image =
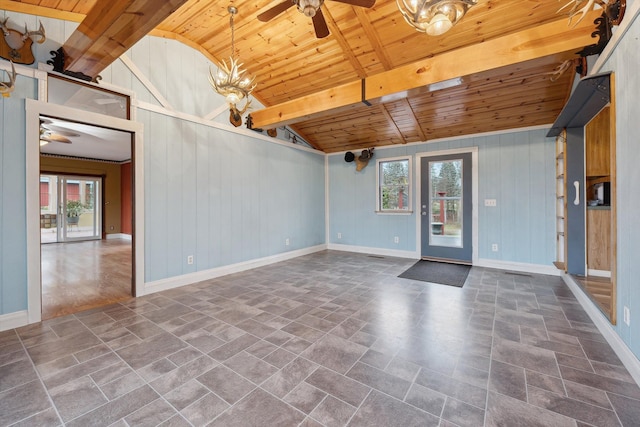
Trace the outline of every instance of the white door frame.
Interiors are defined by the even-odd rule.
[[[66,120],[85,123],[132,133],[134,138],[134,149],[132,155],[134,162],[134,195],[135,199],[133,224],[135,249],[133,260],[135,267],[135,296],[141,295],[144,288],[144,180],[143,124],[127,120],[30,99],[26,99],[26,185],[27,261],[28,322],[33,323],[41,321],[41,307],[42,301],[41,276],[40,226],[39,222],[40,212],[39,190],[40,164],[40,151],[39,140],[40,114]]]
[[[421,195],[421,185],[422,177],[421,162],[422,158],[454,154],[471,153],[472,157],[472,252],[472,264],[477,264],[478,260],[478,146],[455,149],[416,153],[415,157],[416,207],[416,252],[420,260],[421,256],[422,241],[421,218],[421,209],[422,204]]]

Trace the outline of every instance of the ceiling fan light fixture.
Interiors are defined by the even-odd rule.
[[[446,15],[440,14],[442,13],[437,13],[431,20],[428,24],[426,29],[426,33],[431,36],[437,36],[443,34],[452,28],[453,24]]]
[[[477,4],[477,0],[396,0],[399,9],[405,21],[415,28],[418,31],[427,33],[428,35],[435,36],[443,34],[449,30],[460,21],[471,7]]]
[[[306,16],[312,18],[316,15],[317,10],[321,7],[322,1],[320,0],[299,0],[298,5],[298,10]]]

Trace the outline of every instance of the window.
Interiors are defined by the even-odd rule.
[[[403,157],[401,158],[382,159],[377,161],[377,211],[380,213],[412,213],[411,180],[411,162],[409,157]]]

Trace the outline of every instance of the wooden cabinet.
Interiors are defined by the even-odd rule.
[[[585,126],[585,145],[586,177],[608,177],[611,171],[610,164],[610,108],[608,105]]]
[[[587,208],[587,263],[589,270],[595,270],[601,272],[609,272],[611,269],[611,222],[610,209],[593,207],[595,208]]]

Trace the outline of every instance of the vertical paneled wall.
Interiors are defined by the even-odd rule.
[[[228,129],[220,129],[139,108],[136,112],[136,120],[144,124],[144,158],[138,160],[144,165],[145,195],[145,281],[149,282],[314,246],[325,243],[325,182],[324,155],[256,138],[251,134],[237,134]],[[27,309],[25,149],[25,98],[36,98],[37,81],[19,75],[16,90],[10,98],[0,97],[0,273],[0,316]],[[102,72],[103,82],[135,93],[135,99],[144,103],[167,106],[169,110],[199,118],[206,116],[224,103],[224,99],[212,92],[207,79],[209,63],[200,53],[173,40],[146,37],[126,53],[136,68],[154,86],[152,91],[119,59]],[[36,63],[50,60],[49,50],[56,50],[78,24],[27,15],[0,11],[0,19],[9,16],[11,26],[35,28],[41,19],[47,31],[47,41],[42,45],[35,44]],[[187,264],[188,255],[194,256],[194,264]],[[161,94],[162,103],[153,93]]]
[[[601,71],[611,71],[615,72],[616,144],[617,174],[616,192],[617,223],[617,319],[616,331],[627,344],[636,356],[640,358],[640,251],[639,247],[640,237],[640,229],[638,225],[638,214],[640,210],[640,191],[637,186],[640,181],[640,140],[640,123],[637,112],[638,98],[640,91],[640,80],[638,76],[638,67],[640,63],[640,52],[638,44],[640,37],[640,19],[636,19]],[[624,323],[623,311],[625,306],[630,310],[630,326]],[[627,11],[632,6],[627,1]],[[624,20],[633,18],[627,14]]]
[[[555,256],[555,186],[555,159],[553,140],[545,137],[546,129],[541,129],[424,144],[396,147],[376,150],[374,159],[389,158],[407,155],[412,156],[414,176],[413,211],[417,211],[415,190],[416,154],[478,146],[479,199],[478,248],[479,258],[550,266]],[[376,169],[373,161],[362,172],[356,172],[354,163],[345,163],[342,155],[331,155],[329,159],[330,243],[394,250],[417,251],[415,215],[381,215],[375,213]],[[484,207],[484,199],[497,199],[497,207]],[[492,243],[498,243],[499,252],[491,252]],[[394,243],[394,236],[399,236],[399,244]]]
[[[26,215],[25,172],[26,168],[25,159],[25,126],[15,126],[14,123],[24,123],[25,118],[24,100],[15,95],[10,98],[0,97],[0,314],[23,310],[27,309],[26,262]]]
[[[0,314],[26,310],[27,306],[26,265],[26,187],[25,178],[26,170],[25,155],[25,98],[34,98],[37,92],[37,85],[34,80],[18,75],[14,92],[8,97],[0,97]],[[6,80],[6,72],[0,72],[0,80]]]
[[[145,162],[146,266],[145,279],[151,281],[254,259],[324,243],[324,156],[270,143],[225,131],[148,112],[143,112],[138,117],[145,125]],[[194,265],[188,265],[186,258],[194,255]]]

